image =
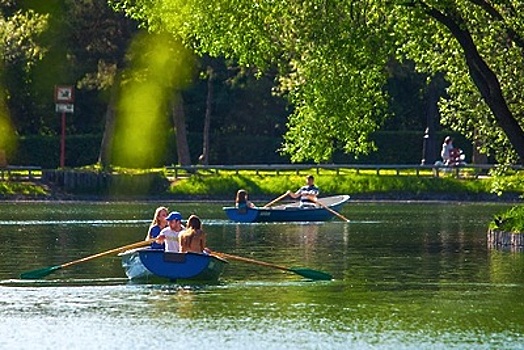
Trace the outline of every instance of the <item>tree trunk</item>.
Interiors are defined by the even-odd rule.
[[[487,164],[488,159],[487,156],[479,151],[483,145],[481,140],[479,139],[477,135],[478,135],[477,129],[475,129],[473,135],[474,135],[473,140],[473,147],[472,158],[471,162],[474,164]]]
[[[184,108],[183,103],[183,99],[180,91],[175,91],[172,102],[172,116],[174,124],[174,128],[176,136],[177,151],[178,163],[180,165],[191,165],[190,151],[187,139],[186,125],[186,121]]]
[[[210,137],[210,127],[212,112],[212,102],[214,97],[213,80],[214,73],[212,67],[208,67],[207,71],[208,77],[207,86],[208,90],[206,102],[206,110],[204,122],[203,135],[203,147],[202,154],[199,158],[201,164],[205,165],[209,165],[209,159]]]
[[[425,151],[423,155],[423,160],[422,164],[433,164],[437,159],[439,153],[438,142],[436,135],[437,127],[439,124],[439,117],[438,102],[440,98],[440,94],[443,78],[441,74],[437,74],[432,79],[428,87],[427,98],[428,96],[426,114],[426,119],[427,125],[425,136]]]
[[[452,17],[448,16],[433,8],[426,8],[426,13],[433,18],[447,27],[460,44],[464,51],[465,57],[470,73],[471,77],[493,114],[499,126],[504,132],[520,158],[520,162],[524,163],[524,131],[512,114],[503,95],[499,80],[496,75],[490,68],[480,55],[470,33],[466,30],[466,26],[456,22]]]
[[[116,117],[116,107],[119,85],[116,81],[115,84],[111,89],[111,93],[105,116],[105,125],[101,143],[98,161],[103,170],[110,168],[112,159],[111,157],[113,140],[115,131]]]

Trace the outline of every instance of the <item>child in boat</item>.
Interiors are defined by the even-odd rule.
[[[166,217],[168,216],[168,210],[165,206],[161,206],[156,208],[153,220],[149,227],[148,232],[144,240],[149,240],[157,237],[160,233],[167,225]],[[164,245],[156,242],[151,242],[151,249],[165,249]]]
[[[191,215],[187,221],[187,226],[186,230],[179,235],[179,240],[180,252],[187,252],[204,253],[209,254],[210,250],[206,246],[206,235],[202,229],[202,225],[201,221],[197,215]]]
[[[314,175],[308,175],[306,179],[307,185],[303,186],[298,190],[294,193],[290,191],[287,192],[289,196],[296,199],[300,197],[300,207],[316,206],[317,197],[319,193],[319,189],[314,183]]]
[[[248,200],[248,194],[246,190],[241,189],[237,191],[236,199],[235,202],[236,208],[240,209],[249,208],[254,208],[256,207],[252,202]]]
[[[167,216],[166,220],[169,226],[163,229],[158,236],[158,243],[165,243],[165,252],[179,252],[180,249],[179,244],[179,235],[185,230],[181,223],[182,215],[178,212],[172,212]]]

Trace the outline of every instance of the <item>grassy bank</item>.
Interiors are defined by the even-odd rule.
[[[406,198],[451,197],[497,197],[492,191],[495,185],[501,182],[500,178],[496,180],[492,178],[456,178],[449,175],[440,177],[409,175],[398,176],[394,174],[389,175],[363,174],[350,173],[341,175],[327,173],[318,175],[314,174],[316,178],[316,184],[320,187],[322,196],[326,196],[338,194],[349,194],[354,198],[375,198]],[[294,191],[305,183],[305,175],[287,174],[257,174],[248,171],[236,173],[222,171],[220,175],[194,176],[176,181],[169,187],[169,193],[176,195],[222,197],[229,198],[233,197],[237,190],[242,188],[248,191],[252,198],[277,196],[289,190]],[[516,197],[524,192],[524,184],[520,183],[511,188],[511,196]],[[517,183],[516,179],[508,177],[503,182]]]
[[[13,198],[43,198],[47,197],[51,194],[47,186],[30,182],[0,182],[0,198],[4,198],[8,199]]]
[[[298,175],[294,172],[268,173],[249,171],[222,171],[218,174],[202,173],[175,180],[165,187],[153,187],[150,181],[132,173],[125,173],[126,177],[131,177],[135,187],[139,187],[141,191],[123,188],[122,184],[117,188],[111,188],[107,191],[88,191],[82,188],[66,193],[60,187],[26,182],[0,182],[0,199],[32,198],[67,198],[105,197],[117,197],[138,198],[167,196],[171,198],[188,199],[205,198],[231,200],[238,189],[243,188],[249,192],[251,198],[263,200],[273,198],[289,190],[293,191],[305,184],[306,171]],[[524,192],[524,178],[516,175],[496,178],[478,178],[464,174],[461,178],[457,178],[448,173],[436,178],[431,173],[418,175],[409,173],[398,175],[393,172],[378,175],[372,171],[358,173],[349,171],[338,174],[324,170],[320,175],[312,171],[316,178],[316,184],[321,188],[321,196],[340,194],[350,194],[353,199],[462,199],[481,200],[518,199]],[[501,198],[494,193],[505,194]],[[159,169],[157,176],[163,178]]]

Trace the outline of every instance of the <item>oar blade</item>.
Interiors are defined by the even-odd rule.
[[[20,277],[22,279],[40,279],[44,277],[61,268],[60,264],[55,266],[53,266],[40,269],[36,270],[28,271],[21,274]]]
[[[306,268],[290,268],[289,270],[295,273],[308,279],[315,280],[332,280],[333,276],[330,274],[322,271],[314,270]]]

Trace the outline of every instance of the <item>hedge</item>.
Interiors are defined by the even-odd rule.
[[[289,163],[289,158],[277,152],[281,142],[280,138],[251,135],[235,135],[231,136],[211,135],[210,164],[276,164]],[[423,134],[419,132],[400,131],[396,132],[377,132],[372,136],[379,150],[357,159],[339,152],[335,153],[332,162],[341,164],[419,164],[422,158]],[[60,136],[25,136],[19,138],[17,150],[7,154],[8,164],[40,166],[46,169],[54,169],[59,166],[60,148]],[[96,163],[101,142],[101,135],[71,135],[66,137],[66,167],[79,167]],[[175,138],[172,131],[164,134],[167,139],[167,148],[164,154],[147,166],[156,167],[177,163]],[[198,162],[198,158],[202,151],[202,135],[189,133],[188,138],[193,165]],[[466,159],[471,159],[472,146],[463,136],[451,133],[455,140],[455,145],[460,147],[465,151]],[[448,133],[441,132],[437,136],[437,140],[442,140]],[[114,164],[118,166],[133,168],[133,164]],[[440,142],[436,149],[440,148]]]

